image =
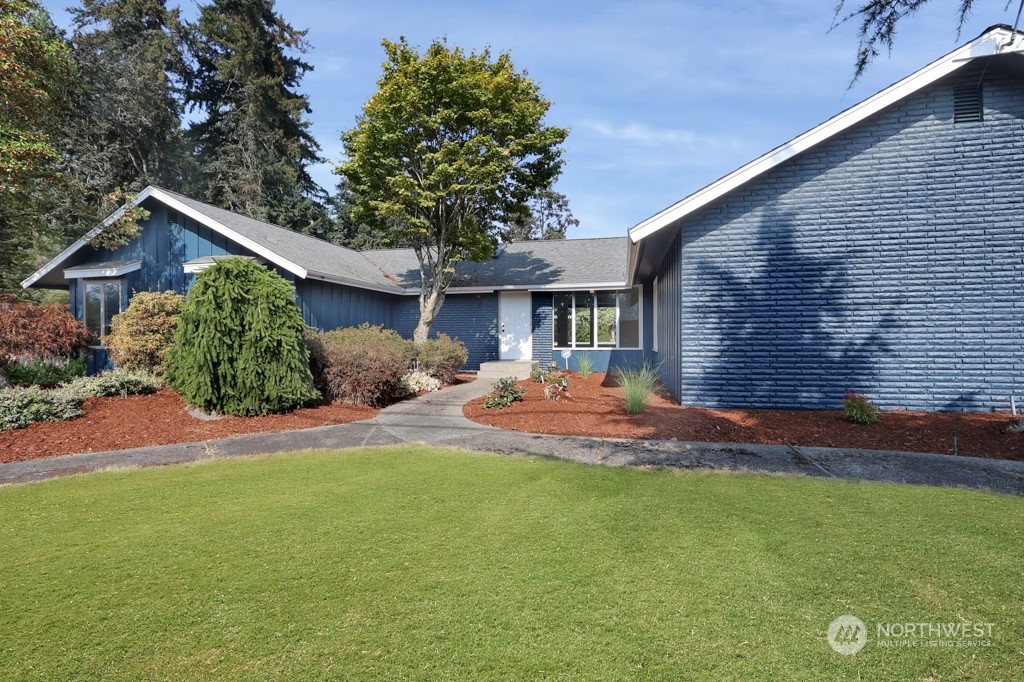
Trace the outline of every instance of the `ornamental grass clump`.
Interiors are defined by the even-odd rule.
[[[658,380],[656,368],[647,361],[639,368],[622,368],[615,370],[616,383],[623,389],[625,410],[630,414],[637,414],[643,411],[657,386]]]
[[[844,418],[851,423],[865,425],[876,423],[880,420],[877,408],[868,398],[866,395],[847,390],[843,403]]]
[[[164,377],[166,383],[192,405],[210,413],[250,416],[289,411],[320,398],[314,387],[304,335],[305,326],[295,301],[293,287],[279,275],[246,258],[226,258],[199,274],[181,310],[172,348],[168,354]]]
[[[577,354],[576,362],[577,366],[577,370],[581,378],[586,379],[593,370],[593,358],[588,352],[582,352]]]

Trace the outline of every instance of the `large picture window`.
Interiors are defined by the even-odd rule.
[[[94,344],[99,344],[103,336],[109,334],[113,316],[121,312],[121,280],[111,281],[89,281],[85,283],[85,321],[87,329],[92,333]]]
[[[578,292],[555,293],[553,297],[553,339],[555,348],[614,348],[639,349],[641,345],[641,290],[639,286],[626,291]]]

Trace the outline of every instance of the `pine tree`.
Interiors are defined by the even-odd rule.
[[[206,115],[190,129],[202,175],[200,194],[211,203],[254,218],[301,230],[323,217],[326,192],[315,183],[307,170],[310,164],[321,162],[320,149],[302,116],[311,112],[307,98],[296,91],[302,78],[312,67],[294,54],[306,51],[305,32],[296,30],[274,11],[273,0],[216,0],[201,8],[195,47],[197,73],[190,103]]]
[[[295,303],[293,287],[279,275],[246,258],[226,258],[204,271],[198,277],[181,310],[172,348],[168,354],[164,375],[166,383],[180,393],[187,402],[208,412],[246,416],[288,411],[319,397],[313,387],[301,313]]]
[[[181,127],[184,91],[191,74],[182,54],[188,31],[179,18],[179,9],[168,10],[164,0],[84,0],[82,8],[72,10],[75,25],[71,43],[79,74],[79,85],[74,94],[76,114],[66,134],[65,151],[77,189],[94,214],[113,191],[133,194],[151,183],[180,190],[188,163]]]

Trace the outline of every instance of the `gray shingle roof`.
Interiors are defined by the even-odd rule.
[[[621,284],[625,282],[627,239],[623,237],[604,238],[514,242],[507,245],[498,257],[482,262],[459,262],[453,287],[491,287],[495,288],[516,287],[570,287],[574,285]],[[412,249],[389,249],[361,252],[372,262],[407,287],[419,287],[418,261]]]
[[[369,262],[359,252],[311,237],[279,226],[249,218],[190,198],[161,188],[159,191],[268,250],[316,275],[345,279],[399,292],[398,286],[387,278],[384,273]]]

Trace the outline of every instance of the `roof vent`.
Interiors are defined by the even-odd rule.
[[[983,121],[983,101],[981,83],[975,85],[955,86],[953,95],[954,105],[954,114],[953,119],[954,123],[978,122]]]

